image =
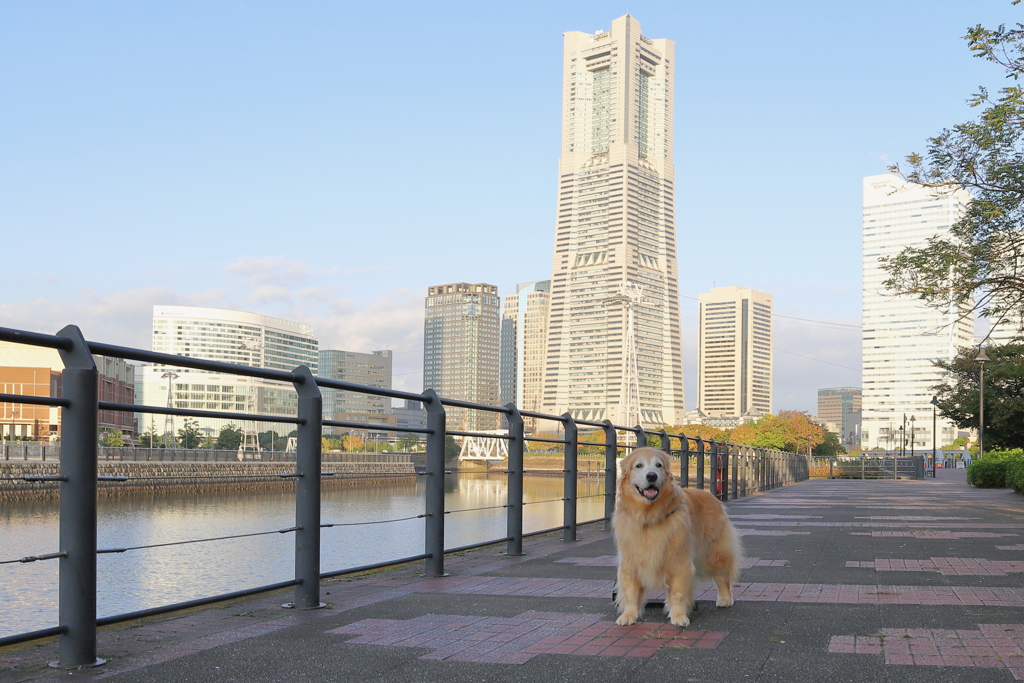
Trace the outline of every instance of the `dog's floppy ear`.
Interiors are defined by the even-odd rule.
[[[671,457],[667,454],[662,453],[660,456],[663,466],[665,474],[666,479],[670,482],[674,480],[675,476],[672,470],[672,461]]]

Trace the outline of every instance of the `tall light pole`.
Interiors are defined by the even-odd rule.
[[[915,424],[916,420],[916,416],[912,414],[910,417],[910,433],[911,455],[912,459],[915,455],[915,451],[916,429]]]
[[[979,447],[978,459],[982,459],[984,452],[984,363],[990,360],[983,347],[979,347],[979,352],[975,359],[979,365]]]
[[[931,403],[933,410],[933,427],[932,431],[933,439],[933,452],[932,463],[933,479],[936,475],[937,443],[936,439],[937,423],[937,404],[938,406],[937,396],[933,396]]]

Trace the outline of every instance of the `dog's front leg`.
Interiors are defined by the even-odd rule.
[[[635,624],[642,615],[644,592],[643,587],[637,576],[630,572],[624,571],[620,566],[617,579],[618,589],[616,599],[619,615],[616,624],[622,626]]]
[[[667,604],[670,623],[674,625],[683,627],[688,626],[690,622],[688,615],[693,605],[694,599],[694,579],[695,569],[692,562],[681,562],[670,572],[668,577]]]

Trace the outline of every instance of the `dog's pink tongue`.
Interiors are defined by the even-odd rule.
[[[658,489],[653,487],[641,490],[645,498],[653,500],[658,494]]]

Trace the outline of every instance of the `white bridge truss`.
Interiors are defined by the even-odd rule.
[[[508,459],[508,444],[507,439],[478,436],[469,436],[463,438],[461,449],[458,459],[460,461],[491,462],[500,462]],[[502,430],[494,430],[486,433],[505,436],[506,432]]]

